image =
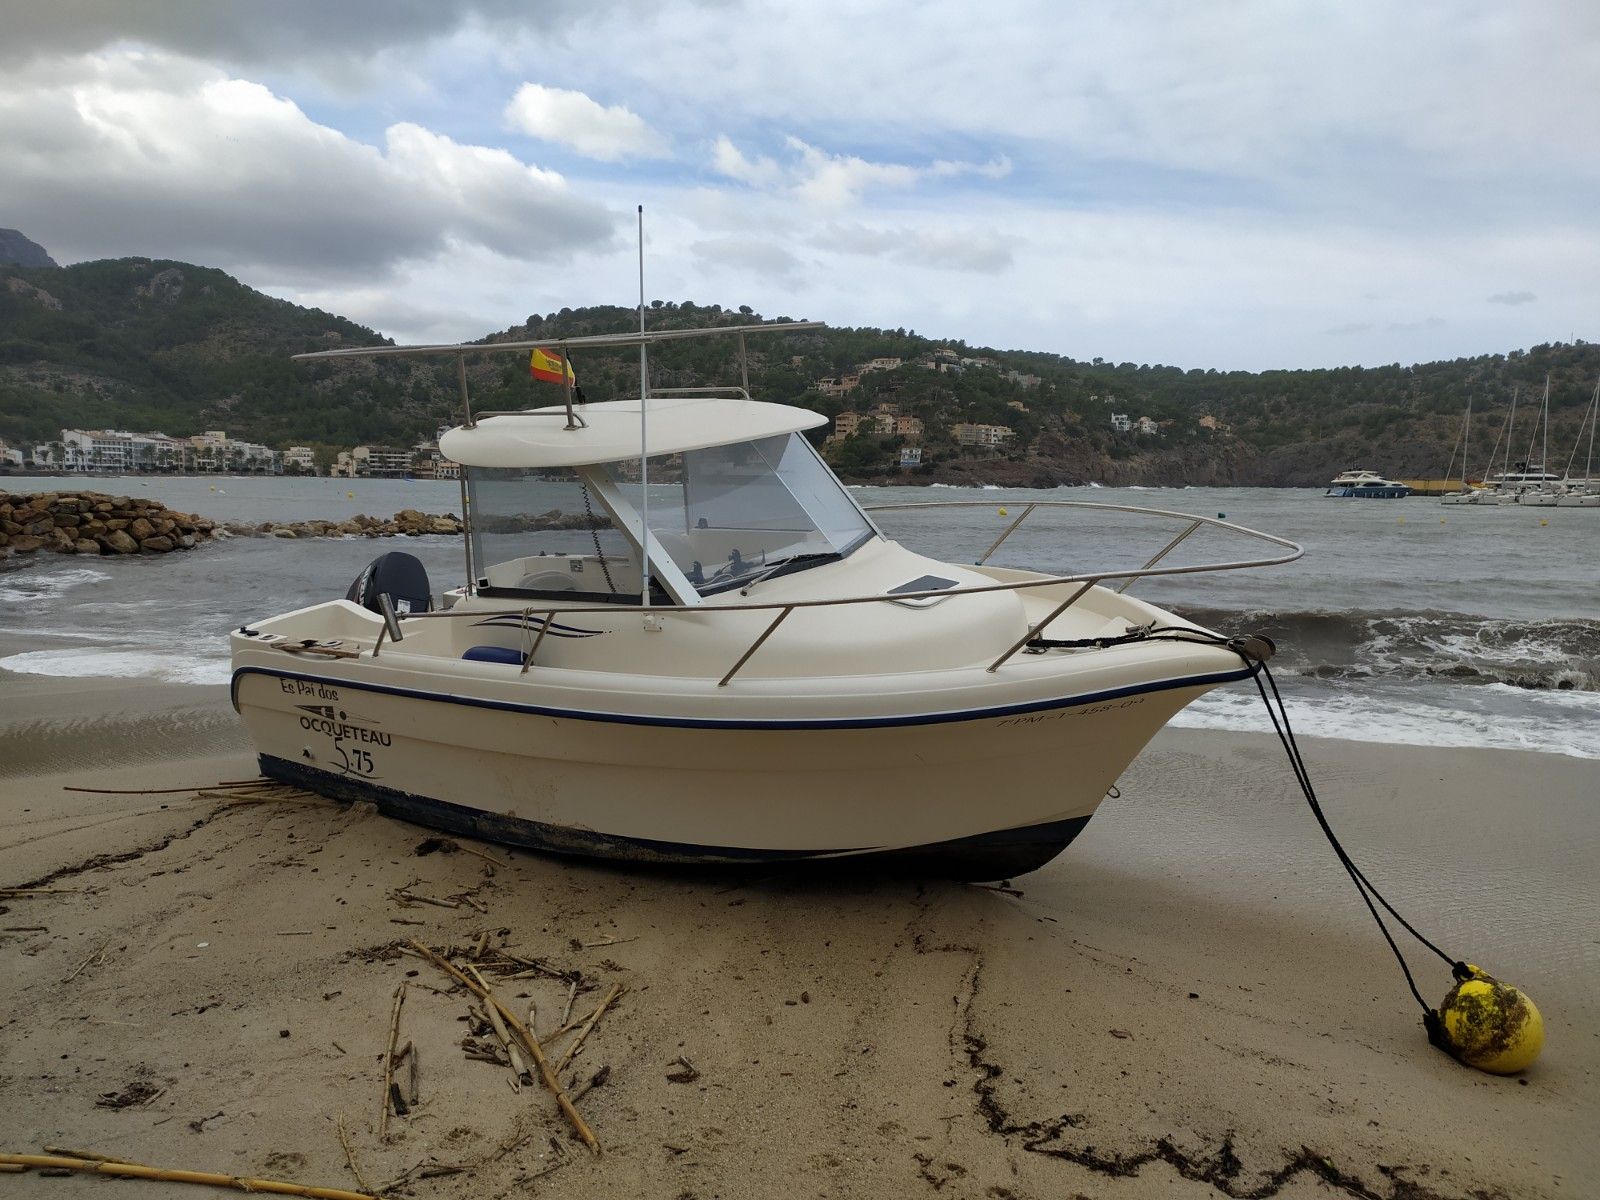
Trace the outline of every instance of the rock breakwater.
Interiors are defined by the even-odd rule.
[[[215,535],[216,523],[194,515],[170,510],[156,500],[89,492],[55,492],[32,494],[0,493],[0,553],[25,554],[47,549],[62,553],[113,556],[141,554],[161,554],[190,549]]]
[[[202,541],[235,537],[274,537],[284,539],[353,537],[381,538],[462,535],[462,519],[453,513],[431,514],[407,508],[386,519],[360,514],[349,518],[287,522],[221,522],[171,510],[155,500],[86,492],[27,494],[0,494],[0,556],[28,554],[41,550],[109,556],[164,553],[191,549]],[[611,527],[608,518],[551,510],[545,513],[504,515],[485,521],[485,532],[500,533]]]

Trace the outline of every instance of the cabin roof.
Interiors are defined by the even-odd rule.
[[[573,467],[639,458],[640,448],[640,400],[634,399],[575,406],[574,410],[586,427],[566,429],[566,407],[558,406],[482,418],[475,426],[454,428],[440,439],[440,451],[446,458],[469,467],[518,468]],[[649,455],[653,456],[737,443],[809,429],[825,424],[828,418],[811,411],[787,405],[721,397],[653,397],[648,400],[646,414]]]

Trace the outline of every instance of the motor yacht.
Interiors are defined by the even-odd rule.
[[[1348,470],[1336,477],[1329,485],[1325,495],[1329,497],[1346,498],[1402,498],[1411,495],[1411,488],[1404,484],[1388,480],[1370,470]]]
[[[1029,502],[973,564],[939,561],[884,535],[885,510],[864,510],[807,439],[828,419],[804,408],[752,400],[747,388],[650,388],[647,351],[676,337],[738,336],[772,334],[814,328],[793,322],[524,342],[330,351],[309,358],[418,354],[455,356],[464,420],[440,439],[441,454],[462,467],[463,579],[438,591],[417,559],[396,551],[373,561],[344,596],[244,621],[232,634],[232,695],[269,777],[426,826],[547,852],[656,863],[752,864],[873,859],[962,878],[1005,878],[1043,865],[1079,834],[1116,780],[1160,728],[1201,694],[1257,671],[1270,642],[1224,638],[1125,592],[1139,578],[1272,565],[1299,557],[1294,542],[1203,517],[1080,502]],[[472,413],[465,358],[535,348],[568,361],[573,350],[638,348],[640,395],[584,405],[567,378],[565,403],[516,412]],[[1044,572],[991,565],[992,555],[1037,508],[1065,509],[1076,519],[1138,512],[1175,525],[1174,535],[1142,563]],[[1169,552],[1201,529],[1268,544],[1257,558],[1170,565]],[[585,527],[545,521],[561,488]]]

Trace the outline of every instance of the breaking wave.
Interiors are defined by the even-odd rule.
[[[1498,684],[1533,690],[1600,692],[1600,620],[1511,620],[1432,611],[1410,613],[1231,611],[1184,607],[1183,616],[1223,632],[1249,632],[1267,635],[1279,645],[1279,658],[1275,663],[1282,673],[1332,680],[1375,678],[1469,684]]]
[[[30,604],[58,597],[70,590],[84,585],[103,582],[112,577],[106,572],[91,568],[77,567],[61,570],[35,569],[13,569],[0,576],[0,603]]]

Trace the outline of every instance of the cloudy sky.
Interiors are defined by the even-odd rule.
[[[757,3],[751,0],[162,0],[9,0],[0,7],[0,221],[43,243],[59,261],[140,254],[216,264],[266,292],[340,312],[404,341],[471,338],[566,305],[634,302],[636,204],[646,206],[647,293],[846,324],[901,327],[978,344],[1189,367],[1250,368],[1425,361],[1600,335],[1600,8],[1583,0],[1507,3],[1359,0],[1320,5],[1244,0],[1083,3],[1054,0]]]

